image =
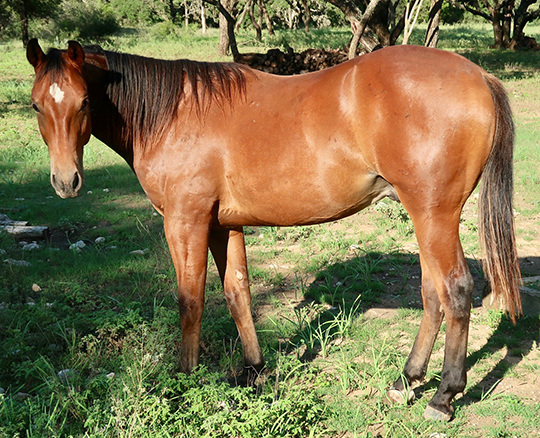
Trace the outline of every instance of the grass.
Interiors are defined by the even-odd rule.
[[[0,42],[0,214],[52,228],[51,238],[30,252],[5,233],[0,233],[0,437],[145,437],[236,437],[377,437],[457,436],[470,437],[534,436],[540,432],[540,405],[534,392],[539,364],[540,322],[538,317],[525,317],[513,327],[501,314],[473,309],[468,363],[470,381],[464,395],[455,401],[456,417],[449,425],[422,421],[422,412],[437,387],[442,361],[443,335],[438,338],[426,380],[412,406],[389,406],[384,403],[384,390],[399,377],[414,339],[421,315],[419,264],[413,226],[401,206],[387,201],[342,222],[311,227],[246,229],[254,310],[267,367],[254,389],[235,385],[242,366],[242,354],[235,326],[226,308],[216,271],[211,262],[203,324],[201,367],[191,376],[178,375],[178,355],[181,339],[175,294],[175,275],[162,229],[162,219],[155,215],[130,168],[94,138],[85,149],[86,181],[81,197],[67,201],[56,198],[49,182],[48,157],[29,104],[32,74],[19,42]],[[517,121],[516,176],[518,236],[531,245],[539,241],[534,226],[539,210],[537,106],[539,53],[492,51],[490,28],[480,25],[441,29],[441,47],[464,54],[503,78],[512,98]],[[125,30],[103,46],[145,55],[216,60],[217,31],[203,37],[195,28],[164,35],[158,26],[142,33]],[[281,31],[259,43],[249,33],[239,35],[240,51],[264,51],[271,47],[302,49],[310,47],[340,48],[349,38],[346,28],[309,33]],[[482,281],[476,235],[476,204],[473,198],[468,204],[461,223],[464,247],[477,284],[475,304],[480,304]],[[30,262],[26,268],[2,262],[7,259]],[[80,252],[69,247],[81,239],[86,245]]]

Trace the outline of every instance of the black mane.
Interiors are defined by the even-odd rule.
[[[105,51],[109,71],[107,94],[126,124],[125,128],[130,140],[138,144],[145,145],[148,141],[159,139],[174,120],[180,103],[186,96],[186,84],[189,84],[191,90],[190,97],[194,109],[201,116],[213,102],[229,102],[235,94],[242,93],[245,89],[247,68],[230,63],[210,63],[185,60],[162,60],[127,54]]]
[[[56,49],[52,48],[48,50],[48,51],[45,57],[46,63],[45,61],[44,68],[35,72],[39,75],[35,79],[39,79],[46,75],[51,75],[51,82],[56,82],[64,77],[65,60],[62,56],[63,51]]]

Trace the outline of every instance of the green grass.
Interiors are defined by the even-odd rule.
[[[41,139],[29,100],[33,74],[19,42],[0,42],[0,214],[52,228],[52,236],[34,251],[25,251],[12,237],[0,232],[0,388],[0,437],[173,437],[323,437],[406,437],[429,436],[472,437],[533,436],[540,433],[540,408],[533,395],[501,390],[495,383],[511,379],[526,385],[539,371],[540,319],[527,316],[514,326],[500,314],[474,309],[468,360],[469,384],[464,395],[455,401],[456,417],[449,425],[422,421],[422,413],[438,384],[444,345],[443,332],[436,343],[428,374],[417,401],[410,406],[387,406],[383,391],[399,376],[414,339],[421,315],[419,264],[412,222],[401,206],[387,201],[336,224],[291,228],[248,228],[246,234],[256,323],[267,366],[253,390],[235,385],[242,368],[242,353],[234,323],[228,312],[215,268],[210,264],[203,323],[201,367],[189,378],[177,372],[181,337],[175,292],[175,275],[162,229],[162,219],[156,215],[127,164],[94,138],[85,149],[86,182],[79,198],[59,200],[50,186],[47,150]],[[461,53],[503,78],[511,96],[517,122],[516,177],[518,236],[533,244],[539,237],[529,225],[540,212],[538,130],[538,53],[490,51],[491,29],[476,25],[441,29],[441,47]],[[216,60],[217,31],[211,30],[206,37],[194,28],[168,33],[157,27],[140,33],[128,30],[104,43],[104,47],[152,56]],[[292,47],[298,51],[311,47],[339,48],[349,41],[347,28],[309,33],[281,31],[259,44],[249,32],[238,35],[242,52]],[[475,303],[480,301],[482,282],[476,233],[476,202],[469,202],[461,224],[463,244],[477,284]],[[7,259],[28,261],[32,266],[22,267],[2,262]],[[68,247],[81,239],[87,245],[79,252]],[[419,31],[412,42],[422,42]],[[529,32],[536,35],[540,28],[531,27]],[[143,255],[130,254],[135,250],[145,250]]]

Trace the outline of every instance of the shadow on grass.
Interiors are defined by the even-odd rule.
[[[465,49],[461,50],[457,50],[457,52],[480,66],[497,77],[502,80],[516,80],[528,78],[538,75],[540,72],[540,51],[519,51],[505,50],[487,49],[483,50],[479,49]]]
[[[417,254],[395,252],[388,254],[370,252],[358,257],[330,265],[316,274],[316,279],[306,290],[304,300],[296,304],[295,311],[307,306],[314,301],[341,309],[345,315],[353,313],[355,317],[363,313],[370,312],[371,317],[384,316],[386,310],[409,309],[422,310],[421,291],[421,275],[419,261]],[[503,378],[509,373],[535,348],[540,344],[540,320],[536,314],[519,318],[515,325],[505,316],[494,314],[494,320],[499,320],[496,327],[484,346],[467,357],[467,370],[469,371],[483,360],[493,357],[494,353],[506,349],[504,356],[473,386],[467,389],[463,397],[453,403],[457,406],[468,405],[482,400],[493,391]],[[468,264],[474,279],[473,307],[481,307],[483,291],[486,283],[483,277],[480,261],[468,259]],[[291,339],[291,344],[299,344],[320,325],[332,320],[333,316],[332,311],[328,311],[314,320]],[[540,259],[528,257],[520,260],[523,276],[539,276]],[[434,377],[415,389],[417,397],[438,387],[440,377]],[[309,362],[319,355],[322,349],[319,343],[304,351],[301,360]]]

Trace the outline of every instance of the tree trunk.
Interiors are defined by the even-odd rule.
[[[371,18],[369,24],[369,28],[374,31],[381,45],[384,47],[392,45],[391,33],[389,29],[389,22],[390,0],[381,0],[376,6],[374,10]]]
[[[260,39],[258,40],[262,40],[262,33],[263,17],[263,13],[261,5],[262,4],[262,0],[258,0],[258,4],[257,2],[258,8],[258,12],[257,21],[258,27],[260,30]]]
[[[492,26],[493,24],[494,40],[494,48],[504,48],[503,43],[503,29],[501,24],[500,13],[497,11],[493,11],[492,15],[493,17]]]
[[[202,33],[203,35],[206,34],[207,29],[206,20],[206,14],[204,2],[201,2],[201,17]]]
[[[308,1],[306,0],[302,0],[302,2],[304,9],[304,18],[305,32],[309,34],[311,17]]]
[[[255,1],[252,1],[250,5],[249,14],[252,24],[254,27],[256,31],[256,39],[259,41],[263,40],[262,39],[262,29],[261,27],[255,18],[254,10],[255,6]]]
[[[348,58],[352,59],[355,57],[359,42],[362,37],[368,22],[372,16],[374,11],[381,0],[371,0],[366,9],[357,27],[353,37],[350,44],[349,49]]]
[[[234,32],[235,20],[230,13],[234,6],[234,0],[224,0],[224,4],[219,0],[202,0],[205,2],[213,5],[217,7],[220,13],[220,38],[218,46],[218,54],[222,56],[226,56],[228,52],[229,46],[234,57],[239,55],[235,36]]]
[[[267,0],[259,0],[259,6],[261,9],[262,13],[264,16],[265,21],[268,31],[269,35],[273,35],[275,34],[272,23],[271,18],[267,10],[265,2]]]
[[[428,20],[428,26],[426,32],[424,44],[427,48],[428,47],[436,48],[438,44],[440,29],[439,27],[440,23],[440,18],[443,0],[432,0]]]
[[[528,8],[538,0],[522,0],[518,8],[514,12],[514,23],[513,28],[512,39],[510,44],[510,48],[514,49],[518,47],[520,43],[525,38],[524,29],[527,23],[537,18],[540,14],[540,8],[532,12],[528,12]]]
[[[254,0],[247,0],[243,10],[238,19],[237,20],[235,27],[235,30],[238,31],[242,24],[244,20],[246,15],[248,12],[251,5],[251,2]]]
[[[189,25],[189,13],[187,0],[184,0],[185,24],[184,22],[186,29]],[[175,7],[173,5],[173,0],[170,0],[171,7]]]
[[[412,7],[410,2],[406,4],[405,22],[404,35],[402,44],[404,45],[408,44],[409,39],[416,25],[418,18],[420,10],[422,6],[424,0],[414,0]]]
[[[173,0],[169,0],[168,4],[170,20],[173,22],[175,22],[177,13],[178,11],[174,4],[174,2]]]
[[[228,23],[224,15],[220,13],[219,16],[219,36],[218,51],[218,55],[223,56],[227,56],[230,43],[228,33]]]
[[[502,9],[502,29],[503,47],[507,49],[510,45],[511,38],[512,18],[514,6],[514,1],[512,0],[509,2],[505,2],[505,3]]]
[[[18,10],[21,24],[21,32],[22,40],[24,47],[26,47],[29,41],[29,20],[28,16],[24,7]]]

